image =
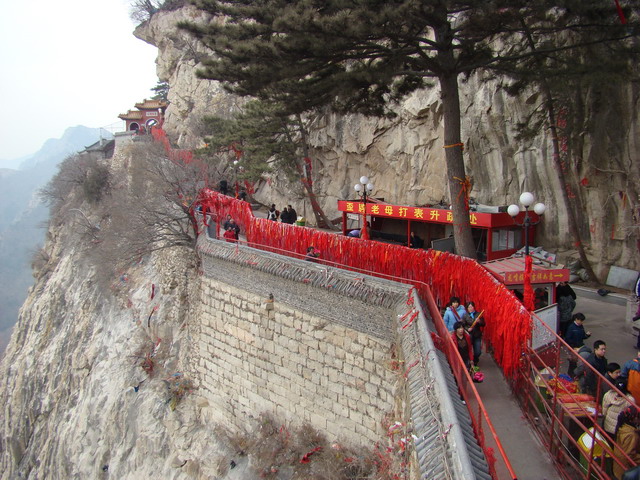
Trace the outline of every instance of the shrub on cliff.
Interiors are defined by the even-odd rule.
[[[99,159],[91,154],[77,154],[70,156],[58,165],[58,171],[48,183],[39,193],[44,202],[50,206],[53,219],[63,213],[64,207],[68,208],[77,206],[85,200],[92,204],[98,203],[108,191],[110,186],[110,174],[108,166],[101,164]]]
[[[120,272],[150,253],[159,250],[177,247],[194,248],[196,237],[192,208],[199,191],[207,181],[207,174],[197,162],[185,164],[168,159],[161,143],[133,143],[125,154],[129,158],[126,170],[114,173],[114,177],[113,194],[104,199],[92,213],[105,219],[101,224],[94,247],[91,251],[95,264],[100,266],[101,275],[108,277],[112,281]]]

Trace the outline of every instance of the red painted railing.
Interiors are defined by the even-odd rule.
[[[253,247],[287,256],[304,258],[307,247],[313,245],[321,252],[320,262],[326,265],[346,269],[405,283],[414,285],[426,303],[440,339],[439,343],[447,358],[460,390],[469,410],[475,435],[485,455],[493,479],[517,479],[516,475],[505,452],[466,367],[446,328],[430,286],[423,281],[405,275],[410,271],[408,262],[387,252],[386,259],[399,261],[387,261],[381,265],[395,265],[403,271],[404,275],[392,271],[388,273],[375,269],[374,259],[363,256],[365,249],[359,249],[355,253],[348,246],[377,247],[376,243],[360,239],[353,239],[308,228],[293,226],[264,219],[255,218],[248,204],[220,194],[216,192],[205,191],[200,199],[204,216],[217,224],[214,229],[229,215],[245,230],[248,245]],[[479,267],[477,263],[464,258],[437,252],[430,261],[434,264],[432,268],[444,268],[443,265],[460,266],[451,260],[459,259],[471,269]],[[396,255],[405,253],[409,254],[417,252],[403,247],[387,245],[397,250]],[[257,232],[258,228],[262,232],[271,231],[265,243]],[[362,262],[345,262],[351,255],[356,255]],[[489,279],[494,280],[485,270],[481,270]],[[441,256],[443,264],[437,263]],[[215,236],[220,238],[219,231]],[[467,273],[472,275],[473,269]]]
[[[554,395],[550,399],[542,393],[536,379],[540,370],[547,368],[557,375],[566,359],[560,355],[561,348],[567,349],[567,356],[577,356],[553,331],[546,332],[552,339],[544,356],[530,348],[533,321],[538,329],[549,329],[540,319],[528,312],[511,292],[476,261],[443,252],[419,250],[367,240],[350,238],[309,228],[304,228],[254,217],[249,204],[204,188],[193,206],[221,221],[230,214],[244,231],[248,245],[286,255],[303,257],[309,245],[320,251],[323,263],[413,284],[427,303],[445,352],[471,415],[475,432],[489,461],[493,478],[516,478],[474,385],[442,321],[439,310],[453,294],[465,301],[473,300],[487,321],[484,333],[485,342],[492,346],[494,359],[509,380],[527,415],[565,478],[610,478],[611,464],[625,462],[627,466],[633,464],[625,454],[621,460],[612,454],[616,442],[604,432],[597,422],[598,415],[583,411],[578,416]],[[597,438],[580,459],[570,454],[579,442],[564,424],[566,417],[574,422],[580,432],[588,432],[591,427],[607,441],[608,445]],[[163,131],[153,129],[154,138],[163,143],[172,161],[189,163],[193,156],[172,149]],[[599,391],[605,379],[595,371]],[[494,447],[500,453],[498,462],[493,455]],[[596,447],[603,449],[602,456],[595,455]],[[545,389],[550,386],[543,381]]]

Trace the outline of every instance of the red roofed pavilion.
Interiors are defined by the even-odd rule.
[[[138,131],[143,127],[147,132],[153,126],[162,126],[164,119],[164,113],[168,104],[165,100],[150,100],[144,99],[144,101],[135,104],[136,110],[130,110],[125,114],[120,114],[118,117],[126,122],[126,131]]]

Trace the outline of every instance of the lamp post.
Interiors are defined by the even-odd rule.
[[[515,219],[520,212],[520,207],[515,204],[510,205],[507,209],[508,214],[514,218],[514,224],[524,227],[525,245],[525,261],[524,284],[524,302],[525,308],[530,311],[534,310],[533,291],[531,284],[532,270],[532,259],[529,253],[529,227],[535,225],[540,222],[533,223],[529,215],[529,209],[533,204],[535,199],[533,194],[529,192],[523,192],[519,198],[519,202],[524,208],[525,215],[522,224],[516,223]],[[542,216],[546,210],[546,206],[542,203],[537,203],[533,206],[533,210],[538,216]]]
[[[367,217],[366,213],[367,197],[370,195],[374,188],[374,186],[369,180],[368,176],[362,176],[359,180],[360,183],[354,184],[354,189],[358,195],[362,198],[364,206],[363,213],[364,220],[363,225],[361,229],[361,233],[360,238],[369,239],[369,234],[367,226]]]

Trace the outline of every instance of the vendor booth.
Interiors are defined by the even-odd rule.
[[[531,275],[531,281],[535,294],[535,310],[543,308],[556,302],[555,290],[557,283],[569,281],[569,270],[534,257]],[[525,260],[524,256],[512,256],[510,257],[492,261],[484,262],[482,265],[494,276],[511,290],[513,290],[518,297],[524,290]]]
[[[416,207],[387,204],[372,198],[366,204],[360,201],[346,200],[338,200],[338,210],[342,212],[343,235],[347,235],[350,224],[355,228],[360,228],[362,224],[362,216],[366,214],[370,219],[370,239],[410,245],[411,232],[420,239],[419,244],[427,248],[453,252],[453,215],[450,209],[427,206]],[[513,218],[505,211],[499,211],[498,207],[493,207],[494,213],[471,211],[469,215],[476,252],[480,261],[493,260],[508,257],[524,246],[524,234],[521,226],[524,218],[524,211]],[[529,229],[529,243],[533,244],[536,229],[535,225],[540,219],[534,212],[528,212],[533,224]]]

